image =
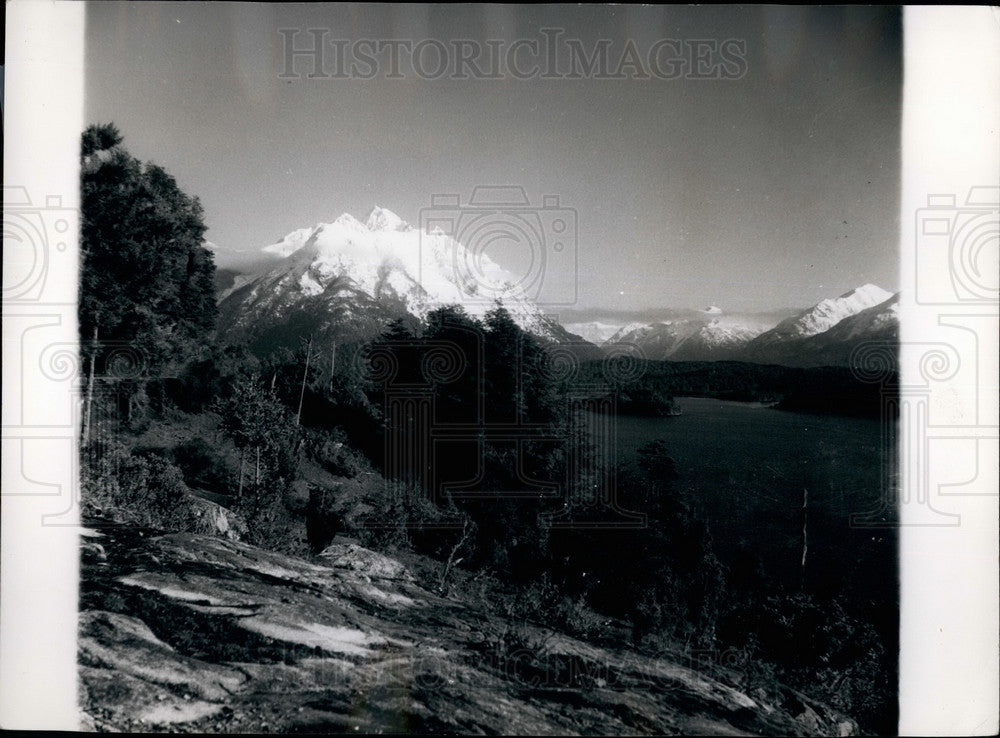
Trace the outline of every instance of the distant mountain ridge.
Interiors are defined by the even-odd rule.
[[[608,339],[605,345],[609,347],[621,343],[635,344],[641,348],[646,358],[691,361],[722,360],[731,358],[752,339],[770,327],[770,323],[756,316],[740,315],[725,315],[720,311],[703,312],[698,317],[678,320],[662,321],[646,325],[633,323],[625,326]]]
[[[750,341],[742,352],[746,361],[796,366],[847,365],[852,351],[860,343],[866,341],[898,341],[898,296],[871,284],[867,284],[836,297],[824,300],[812,307],[786,320]]]
[[[703,311],[698,317],[648,323],[630,323],[620,328],[601,345],[605,348],[624,343],[637,345],[648,359],[679,361],[702,361],[731,360],[790,366],[848,366],[853,349],[865,341],[898,342],[898,296],[872,284],[866,284],[834,298],[825,299],[774,324],[768,324],[763,316],[728,314],[714,306]]]
[[[889,296],[887,300],[844,318],[825,331],[809,336],[795,337],[773,343],[750,354],[747,359],[759,363],[782,364],[788,366],[850,366],[853,352],[863,343],[899,344],[899,294]],[[751,345],[748,350],[755,348]]]

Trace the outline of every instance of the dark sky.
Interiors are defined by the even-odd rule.
[[[377,203],[415,224],[436,193],[468,197],[476,185],[522,185],[534,206],[549,194],[578,214],[577,242],[546,263],[545,287],[557,302],[576,292],[576,308],[642,309],[716,304],[733,311],[809,305],[867,282],[897,290],[902,26],[897,8],[734,7],[664,8],[505,6],[313,6],[170,3],[96,3],[88,6],[86,116],[90,122],[116,122],[131,153],[165,166],[205,207],[210,239],[225,249],[255,249],[297,228],[332,220],[345,211],[363,219]],[[661,39],[745,42],[745,73],[739,79],[512,79],[421,79],[407,66],[395,80],[383,60],[374,79],[281,79],[285,61],[279,28],[302,29],[296,43],[308,46],[307,28],[329,29],[329,39],[397,39],[413,41],[496,40],[506,50],[519,39],[542,41],[541,29],[558,28],[589,50],[599,38],[610,39],[610,59],[618,59],[630,39],[642,55]],[[514,271],[524,268],[524,253],[498,246],[491,254]],[[326,49],[327,72],[337,72],[335,50]],[[310,60],[299,59],[296,69],[311,72]],[[437,60],[433,50],[424,57],[432,70]]]

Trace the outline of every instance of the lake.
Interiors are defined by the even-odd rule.
[[[803,490],[808,489],[808,551],[806,577],[812,586],[829,591],[848,591],[871,601],[896,601],[896,532],[886,527],[850,526],[850,514],[879,510],[884,482],[883,423],[872,419],[780,411],[761,404],[679,396],[680,416],[661,418],[617,416],[617,465],[635,465],[637,449],[659,438],[666,442],[680,474],[674,488],[686,495],[699,516],[709,524],[719,559],[728,562],[742,546],[760,557],[768,574],[789,586],[800,581]],[[889,521],[892,512],[878,517]]]

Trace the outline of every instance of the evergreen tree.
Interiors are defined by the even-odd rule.
[[[216,407],[222,419],[221,429],[231,438],[239,453],[239,471],[235,486],[237,500],[236,507],[245,515],[250,529],[250,540],[265,543],[268,535],[274,532],[275,519],[282,514],[283,493],[295,477],[296,463],[295,450],[298,438],[298,431],[290,414],[273,393],[259,382],[243,377],[234,383],[231,396]]]
[[[176,371],[202,350],[216,322],[213,254],[204,247],[204,213],[198,200],[181,192],[174,178],[159,166],[142,163],[121,147],[122,136],[113,124],[91,126],[83,133],[81,145],[82,169],[81,196],[82,208],[79,325],[84,352],[92,370],[106,357],[109,347],[127,345],[139,358],[138,375],[140,382]]]

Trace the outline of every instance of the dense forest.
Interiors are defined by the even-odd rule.
[[[722,562],[714,554],[711,532],[679,490],[669,448],[659,441],[643,449],[638,468],[610,470],[596,462],[580,416],[601,396],[615,394],[623,411],[670,415],[673,394],[773,401],[811,411],[842,402],[832,386],[857,399],[858,413],[871,413],[873,397],[833,370],[799,370],[731,364],[693,366],[658,362],[630,384],[605,380],[608,367],[597,362],[573,367],[594,390],[581,397],[557,354],[516,324],[500,305],[479,321],[455,305],[434,311],[423,321],[393,321],[373,341],[336,349],[315,346],[307,333],[270,352],[229,344],[216,333],[215,271],[201,206],[163,169],[130,156],[113,124],[88,127],[82,142],[82,268],[79,310],[84,406],[81,470],[86,515],[95,525],[104,520],[170,530],[205,530],[208,510],[223,510],[231,532],[260,547],[305,556],[321,551],[339,534],[378,550],[409,550],[437,561],[435,586],[443,595],[473,579],[514,616],[604,642],[618,638],[621,648],[717,653],[735,649],[744,655],[742,688],[768,690],[781,681],[829,703],[878,733],[895,730],[895,655],[886,646],[895,634],[880,633],[849,594],[790,589],[771,581],[761,560]],[[613,510],[608,497],[594,491],[614,489]]]
[[[673,409],[670,398],[677,396],[692,396],[741,401],[769,403],[780,409],[816,413],[830,413],[862,417],[895,417],[897,411],[894,399],[898,393],[898,375],[891,369],[875,377],[869,377],[848,367],[820,367],[800,368],[732,361],[667,361],[637,360],[641,367],[634,372],[636,378],[617,386],[619,396],[618,411],[647,415],[669,415]],[[580,374],[586,378],[600,377],[603,369],[598,362],[585,362]]]

